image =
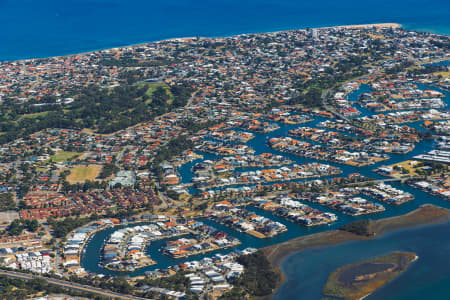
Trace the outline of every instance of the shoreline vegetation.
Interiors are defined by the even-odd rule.
[[[379,28],[401,28],[402,24],[398,23],[389,22],[385,23],[361,24],[347,25],[325,26],[326,27],[302,28],[290,29],[274,31],[262,32],[253,32],[227,35],[223,36],[207,36],[189,37],[169,38],[158,40],[151,41],[141,42],[134,44],[129,44],[118,46],[101,48],[83,52],[77,52],[68,54],[52,56],[37,57],[31,58],[16,59],[10,60],[2,60],[0,57],[0,62],[28,61],[49,58],[53,57],[58,58],[67,57],[75,55],[84,55],[89,54],[100,51],[120,48],[133,47],[137,47],[151,43],[157,43],[169,41],[187,41],[191,39],[200,38],[222,38],[234,36],[238,36],[250,34],[267,33],[276,33],[286,31],[300,30],[313,29],[326,29],[333,28],[346,29],[355,28],[353,29],[362,28],[368,28],[372,27]]]
[[[396,251],[383,256],[376,257],[366,260],[342,266],[333,271],[329,276],[322,292],[325,296],[341,299],[350,300],[362,300],[388,283],[406,271],[411,263],[419,258],[415,253]]]
[[[280,267],[283,261],[293,254],[304,250],[316,248],[323,248],[352,241],[372,239],[397,230],[441,223],[447,221],[450,216],[450,210],[430,204],[425,204],[415,210],[403,215],[388,218],[370,221],[356,221],[347,225],[340,229],[336,230],[331,230],[292,239],[288,241],[260,249],[272,266],[274,272],[281,273],[281,279],[278,283],[272,294],[258,298],[264,300],[272,299],[286,278]]]

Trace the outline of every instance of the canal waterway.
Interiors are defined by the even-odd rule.
[[[243,243],[236,247],[181,259],[172,259],[158,251],[167,240],[154,241],[147,249],[149,255],[158,264],[139,269],[132,272],[122,273],[107,270],[99,266],[101,248],[103,243],[116,228],[111,228],[100,231],[94,235],[86,245],[85,252],[81,259],[81,265],[88,271],[108,275],[126,275],[135,276],[140,275],[147,271],[165,268],[186,261],[199,260],[205,257],[210,257],[216,253],[227,253],[236,249],[243,249],[249,247],[259,248],[288,240],[297,237],[336,228],[355,220],[368,218],[373,219],[384,218],[404,214],[418,208],[421,204],[429,203],[450,209],[450,203],[442,199],[400,183],[391,183],[391,185],[414,195],[415,199],[399,206],[391,206],[365,196],[363,198],[385,205],[386,211],[364,216],[353,217],[334,211],[321,205],[305,202],[305,204],[323,211],[336,213],[338,220],[328,226],[306,227],[291,222],[254,207],[248,207],[248,209],[286,225],[288,231],[271,238],[261,239],[228,228],[210,220],[201,220],[206,223],[239,239]],[[278,136],[285,136],[289,130],[303,126],[316,127],[318,123],[327,119],[315,117],[313,122],[297,125],[290,125],[280,124],[280,129],[266,134],[254,133],[255,138],[246,143],[255,150],[255,154],[268,153],[280,154],[299,164],[318,161],[316,160],[279,152],[268,147],[266,143],[270,138]],[[379,166],[394,164],[433,149],[433,141],[422,141],[417,143],[415,149],[406,155],[389,154],[391,159],[374,165],[358,168],[324,161],[322,162],[339,168],[344,172],[341,176],[346,176],[352,173],[359,173],[365,176],[379,179],[384,177],[372,171]],[[181,166],[178,171],[182,179],[182,183],[189,183],[193,176],[190,170],[200,159]],[[368,85],[361,85],[359,89],[352,92],[348,95],[349,100],[356,101],[360,94],[371,91]],[[446,95],[443,99],[449,108],[450,93],[428,85],[418,85],[422,89],[431,89],[440,91]],[[293,269],[286,268],[287,276],[296,280],[308,275],[294,273]],[[287,297],[290,286],[289,279],[286,284],[286,291],[281,290],[278,299],[292,299]],[[203,160],[208,159],[213,160],[219,157],[213,154],[199,152],[204,156]],[[373,113],[355,104],[361,115],[369,115]],[[424,122],[417,122],[416,129],[425,131],[420,125]],[[328,271],[331,267],[343,262],[339,260],[323,271]],[[300,257],[295,264],[298,268],[303,261]],[[191,187],[189,192],[196,192],[195,188]],[[373,253],[368,251],[367,258]],[[352,258],[350,254],[344,257]],[[317,290],[311,292],[317,295]],[[316,299],[307,297],[304,299]],[[245,169],[236,169],[240,171]],[[315,265],[311,263],[311,267]]]

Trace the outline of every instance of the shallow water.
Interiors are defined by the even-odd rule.
[[[450,262],[448,255],[450,248],[450,241],[447,237],[450,233],[450,223],[435,225],[398,231],[373,240],[355,241],[336,246],[319,249],[301,251],[287,258],[282,264],[282,268],[287,277],[287,281],[283,284],[274,298],[276,300],[301,299],[320,299],[322,295],[321,291],[330,273],[341,266],[388,254],[393,251],[406,251],[416,253],[420,258],[411,264],[405,272],[388,284],[365,299],[372,300],[379,299],[394,300],[407,299],[411,300],[428,299],[450,299]]]

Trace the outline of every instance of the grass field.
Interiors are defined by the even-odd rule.
[[[43,117],[47,116],[49,112],[39,112],[41,113],[36,113],[26,114],[22,115],[19,119],[20,120],[27,118],[29,118],[33,119],[39,117]]]
[[[164,83],[160,82],[157,82],[153,83],[145,83],[143,84],[148,86],[148,90],[147,90],[146,94],[151,97],[153,93],[158,87],[163,87],[170,95],[170,92],[169,87]]]
[[[55,162],[64,162],[69,161],[79,156],[81,154],[77,152],[59,151],[57,153],[51,156],[51,160]]]
[[[77,166],[73,168],[72,168],[70,173],[67,177],[66,180],[71,184],[84,182],[88,180],[93,181],[97,178],[100,173],[102,169],[102,165],[89,165],[87,166]]]
[[[151,102],[151,98],[154,91],[159,87],[161,87],[165,89],[170,98],[168,101],[169,103],[173,100],[173,96],[168,85],[164,83],[160,82],[157,82],[153,83],[142,83],[141,86],[145,86],[144,85],[148,87],[146,94],[150,98],[147,103]]]
[[[433,74],[436,75],[440,75],[444,78],[449,78],[450,76],[450,72],[437,72]]]
[[[412,163],[411,164],[412,160],[405,160],[407,161],[400,162],[396,164],[391,165],[391,167],[392,167],[396,166],[401,167],[409,172],[410,173],[404,174],[399,173],[394,175],[393,177],[412,176],[416,176],[420,175],[415,171],[417,170],[414,166],[418,163]]]

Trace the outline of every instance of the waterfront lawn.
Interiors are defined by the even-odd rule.
[[[70,169],[70,174],[68,175],[66,179],[70,184],[81,183],[82,183],[88,180],[93,181],[98,177],[102,169],[102,165],[89,165],[87,166],[77,166],[73,168]]]
[[[445,72],[446,71],[442,72],[437,72],[432,74],[437,75],[441,75],[443,79],[444,78],[450,78],[450,72]]]
[[[396,164],[391,165],[391,166],[394,170],[399,172],[392,176],[394,177],[411,176],[417,176],[419,175],[416,171],[415,165],[419,162],[410,160],[405,160],[407,161],[400,162]]]
[[[447,164],[438,162],[437,162],[407,160],[402,162],[391,165],[394,171],[390,176],[398,178],[404,177],[415,176],[427,176],[439,174],[446,174],[449,172],[449,168]]]

